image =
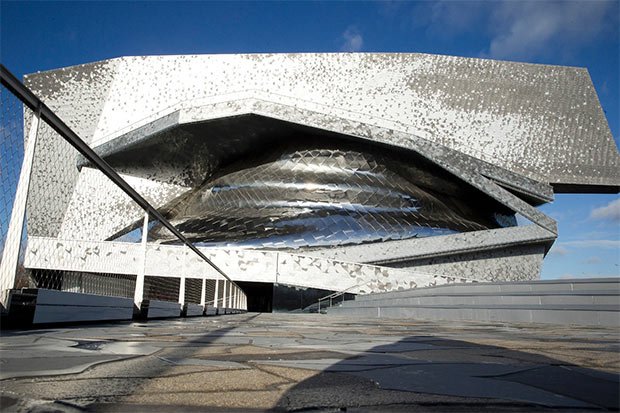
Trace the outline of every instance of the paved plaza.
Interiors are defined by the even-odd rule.
[[[619,406],[620,331],[616,328],[490,323],[359,319],[313,314],[241,314],[230,316],[151,321],[143,323],[106,324],[25,330],[3,331],[0,343],[2,411],[46,412],[113,411],[139,412],[196,411],[502,411],[580,411],[617,410]]]

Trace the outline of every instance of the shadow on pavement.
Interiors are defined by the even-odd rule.
[[[22,411],[101,412],[297,411],[556,411],[615,410],[619,409],[620,385],[618,375],[576,365],[539,354],[429,335],[391,336],[385,332],[400,333],[400,329],[378,328],[376,324],[320,324],[322,318],[285,317],[273,315],[255,320],[262,314],[246,314],[197,320],[173,320],[139,323],[124,327],[111,325],[88,326],[62,336],[62,330],[42,330],[34,345],[49,346],[62,339],[78,342],[70,346],[82,354],[94,354],[117,345],[155,346],[159,350],[100,364],[76,374],[15,380],[17,393],[10,393],[0,400],[3,408],[13,409],[24,404],[13,396],[19,394],[38,399],[39,405]],[[30,340],[34,332],[11,333],[13,339]],[[604,350],[613,345],[603,341],[592,342],[604,345]]]
[[[315,409],[344,408],[408,411],[415,405],[417,411],[530,411],[534,410],[549,411],[618,410],[620,402],[620,384],[619,375],[573,365],[545,356],[463,341],[420,336],[411,336],[393,344],[373,347],[359,354],[329,365],[329,360],[293,360],[267,364],[319,370],[323,372],[301,382],[289,390],[277,403],[280,410],[306,410],[310,406]]]

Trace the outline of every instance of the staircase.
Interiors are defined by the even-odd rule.
[[[449,320],[494,321],[522,323],[543,323],[589,325],[620,327],[620,278],[599,278],[593,279],[551,280],[539,281],[458,284],[355,296],[355,300],[343,302],[340,306],[327,309],[329,315],[432,320]]]

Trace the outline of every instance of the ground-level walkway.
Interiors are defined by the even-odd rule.
[[[274,410],[359,411],[576,411],[619,408],[620,329],[565,326],[361,319],[312,314],[245,314],[230,316],[151,321],[143,323],[95,325],[2,332],[0,344],[1,411],[129,411],[133,412]]]

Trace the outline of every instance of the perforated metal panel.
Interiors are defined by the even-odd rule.
[[[215,280],[206,280],[206,296],[205,300],[207,304],[212,305],[213,305],[213,301],[215,300]]]
[[[156,300],[178,302],[179,296],[180,278],[146,276],[144,283],[144,300]]]
[[[187,278],[185,281],[185,303],[194,303],[198,304],[201,302],[202,280],[193,278]]]

